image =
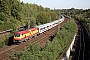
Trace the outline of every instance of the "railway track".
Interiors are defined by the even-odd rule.
[[[12,50],[20,51],[24,48],[28,48],[28,44],[37,42],[40,43],[40,47],[44,47],[42,46],[45,45],[48,41],[49,40],[53,37],[54,37],[54,36],[58,29],[58,26],[55,27],[50,30],[45,32],[46,33],[40,34],[40,35],[33,38],[29,40],[26,41],[28,42],[24,42],[18,45],[14,45],[8,46],[5,47],[0,49],[0,60],[7,60],[8,58],[8,54],[10,54]],[[67,21],[67,19],[65,19],[64,22],[63,21],[60,25],[61,28]]]
[[[13,30],[14,29],[10,29],[2,32],[0,32],[0,36],[10,34]]]
[[[85,54],[85,42],[84,37],[85,39],[84,34],[85,36],[83,28],[81,26],[80,33],[80,38],[79,42],[80,46],[79,44],[79,49],[78,60],[82,59],[83,60],[84,60],[85,56],[84,58]]]
[[[2,60],[6,60],[8,58],[7,54],[11,53],[11,49],[12,51],[13,49],[17,51],[19,51],[23,49],[24,47],[28,47],[28,45],[30,42],[33,43],[37,42],[40,43],[40,47],[41,47],[49,40],[52,35],[55,35],[52,33],[54,33],[58,30],[56,28],[58,27],[54,27],[54,28],[50,30],[45,33],[40,35],[37,37],[33,38],[30,40],[24,43],[19,44],[21,45],[16,45],[8,46],[5,48],[0,50],[0,59]],[[49,33],[51,35],[46,34]]]
[[[5,31],[0,32],[0,36],[6,35],[10,34],[13,30],[14,29],[10,29]],[[16,29],[19,31],[20,30],[25,30],[26,28],[26,26],[22,26]]]
[[[85,26],[82,22],[79,21],[76,21],[77,25],[78,25],[79,33],[78,34],[79,34],[77,44],[76,46],[77,48],[75,50],[74,54],[73,54],[73,58],[71,60],[89,60],[89,49],[88,48],[89,48],[89,40],[90,40],[90,36],[89,33],[86,27]],[[75,54],[75,55],[74,55]]]
[[[10,54],[12,50],[20,51],[24,48],[27,48],[28,46],[28,44],[37,42],[40,43],[40,47],[44,47],[42,46],[45,45],[48,41],[50,39],[54,36],[57,31],[58,27],[58,26],[55,27],[50,30],[45,32],[45,33],[38,35],[40,36],[35,37],[30,40],[27,40],[27,42],[24,42],[18,45],[14,45],[3,47],[5,48],[0,49],[0,60],[7,60],[8,59],[8,55],[6,54]],[[66,19],[64,22],[60,24],[61,28],[64,24],[65,22],[66,24]]]

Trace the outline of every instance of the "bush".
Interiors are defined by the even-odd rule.
[[[2,12],[0,12],[0,20],[2,21],[6,21],[7,20],[5,14]]]
[[[30,44],[28,49],[24,49],[24,51],[20,52],[19,52],[16,54],[19,60],[57,60],[64,50],[68,45],[69,43],[70,45],[70,41],[71,42],[76,31],[76,26],[74,21],[72,19],[72,21],[65,25],[62,30],[58,31],[56,35],[53,40],[48,42],[43,48],[44,49],[40,50],[40,47],[38,43],[32,44]]]
[[[1,48],[5,46],[5,42],[1,40],[0,41],[0,48]]]

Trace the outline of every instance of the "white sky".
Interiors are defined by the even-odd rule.
[[[46,0],[48,1],[44,0],[19,0],[22,1],[25,3],[34,3],[38,5],[40,5],[44,7],[49,7],[47,8],[54,9],[54,8],[57,9],[68,9],[73,8],[82,9],[86,9],[90,8],[90,0]]]

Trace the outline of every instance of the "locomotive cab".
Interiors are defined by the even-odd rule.
[[[15,34],[15,37],[20,37],[20,34]]]
[[[15,33],[14,36],[14,42],[21,42],[22,41],[24,37],[23,34],[19,33]]]

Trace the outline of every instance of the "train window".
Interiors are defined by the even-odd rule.
[[[42,30],[44,28],[39,29]]]
[[[15,37],[20,37],[20,34],[15,34]]]

